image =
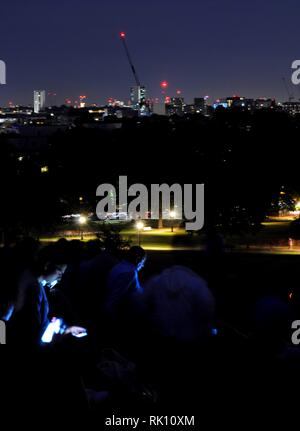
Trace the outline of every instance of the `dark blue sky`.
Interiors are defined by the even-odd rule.
[[[61,103],[68,97],[73,98],[81,94],[87,94],[90,102],[100,103],[111,97],[127,100],[130,86],[134,83],[118,34],[121,29],[127,32],[127,41],[141,81],[147,86],[151,97],[160,95],[159,82],[166,78],[170,84],[168,94],[173,95],[179,87],[188,102],[195,96],[211,95],[212,99],[237,93],[251,97],[266,96],[287,99],[281,76],[286,76],[290,83],[290,65],[293,60],[300,58],[300,28],[299,24],[300,8],[299,0],[179,0],[123,1],[77,0],[12,0],[1,5],[0,22],[0,58],[7,63],[7,85],[0,86],[0,105],[7,104],[8,100],[18,103],[32,103],[32,91],[39,88],[57,92],[57,102]],[[290,84],[296,98],[300,98],[300,90]]]

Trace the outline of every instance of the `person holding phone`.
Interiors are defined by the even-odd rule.
[[[20,278],[18,285],[18,292],[13,314],[10,320],[10,338],[13,344],[31,347],[42,345],[42,337],[46,330],[50,322],[48,317],[49,311],[49,304],[46,292],[47,287],[59,282],[67,266],[64,262],[55,262],[55,256],[51,255],[47,255],[47,247],[36,261],[33,267],[24,271]],[[63,332],[66,334],[76,335],[86,332],[85,328],[75,327],[70,327]]]

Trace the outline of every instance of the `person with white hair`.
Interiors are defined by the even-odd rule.
[[[141,299],[143,302],[142,306],[144,316],[152,330],[160,336],[181,341],[193,341],[211,335],[213,327],[213,323],[215,306],[215,300],[204,279],[188,268],[181,266],[174,266],[165,270],[160,274],[151,278],[144,286],[144,294]]]

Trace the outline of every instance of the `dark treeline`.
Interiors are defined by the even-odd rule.
[[[234,208],[237,212],[234,217],[238,218],[242,213],[254,220],[260,221],[270,208],[270,203],[282,185],[299,192],[297,169],[298,141],[300,137],[299,119],[278,111],[262,110],[254,113],[220,109],[216,110],[212,119],[198,115],[191,115],[184,117],[154,117],[142,119],[123,119],[121,128],[110,131],[85,127],[86,123],[77,121],[76,126],[63,133],[57,133],[48,138],[48,143],[29,150],[24,145],[14,146],[9,135],[0,135],[1,191],[2,210],[0,216],[0,222],[4,230],[19,226],[24,229],[41,231],[56,223],[62,215],[79,209],[79,196],[83,196],[85,209],[95,211],[96,201],[95,191],[98,185],[104,182],[117,183],[119,175],[127,175],[129,184],[136,182],[147,184],[156,183],[206,183],[206,220],[213,224],[233,217],[232,212]],[[41,166],[48,166],[48,173],[41,173]]]

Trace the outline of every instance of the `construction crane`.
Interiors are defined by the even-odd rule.
[[[138,77],[137,73],[134,66],[128,49],[126,41],[126,33],[124,32],[120,32],[119,35],[124,47],[131,69],[133,73],[136,84],[139,88],[141,86],[140,81]]]
[[[286,91],[288,95],[288,100],[290,103],[293,99],[294,101],[294,96],[289,89],[289,86],[288,88],[287,82],[285,77],[282,77],[282,80],[284,84]]]
[[[141,85],[140,81],[135,68],[132,61],[126,42],[126,33],[122,31],[119,35],[124,47],[126,55],[130,65],[135,80],[136,86],[131,88],[131,95],[130,97],[132,106],[139,111],[139,115],[148,115],[148,106],[146,100],[146,91],[145,86]]]

